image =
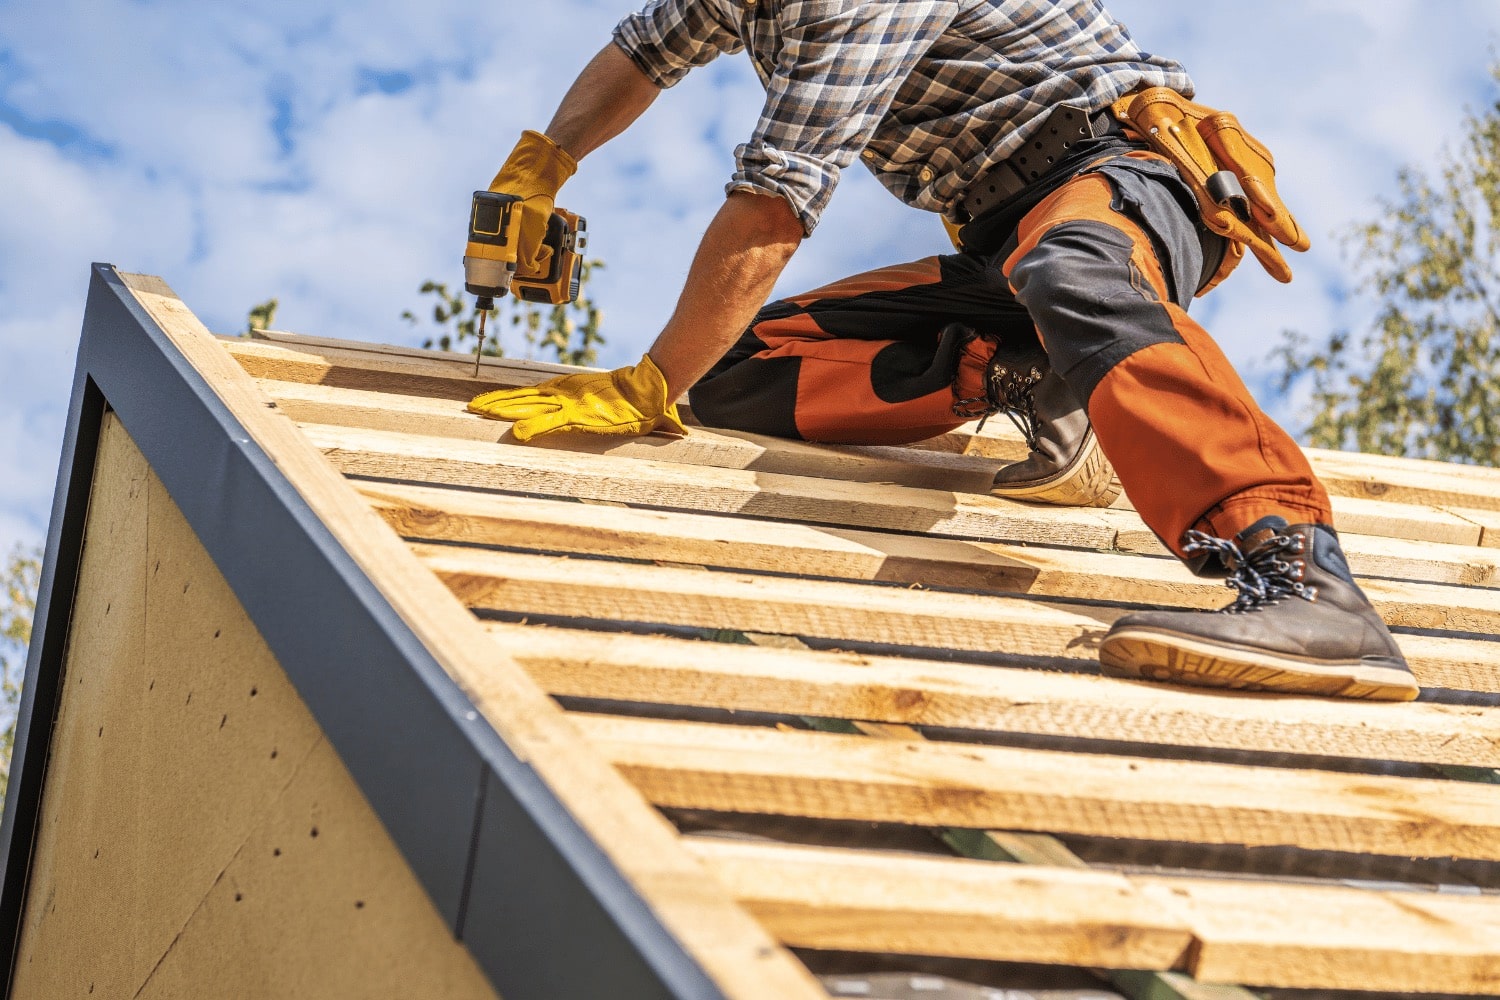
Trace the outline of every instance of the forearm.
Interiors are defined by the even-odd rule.
[[[669,401],[679,398],[735,343],[768,298],[778,278],[803,238],[802,225],[783,198],[738,192],[731,194],[708,228],[700,244],[675,311],[648,353],[667,379]]]
[[[593,58],[567,92],[546,131],[546,135],[578,160],[625,130],[648,108],[660,91],[615,44],[609,43]]]

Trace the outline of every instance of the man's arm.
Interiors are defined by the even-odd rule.
[[[802,223],[784,198],[736,191],[730,194],[703,236],[674,313],[648,353],[667,380],[669,401],[679,398],[735,343],[769,296],[779,276],[804,237]]]
[[[648,352],[668,381],[668,400],[679,398],[734,343],[766,300],[784,268],[803,238],[803,226],[784,198],[736,192],[729,196],[703,237],[673,316]],[[626,130],[650,105],[661,91],[616,44],[607,44],[585,68],[564,97],[545,134],[578,160]]]
[[[530,389],[500,390],[475,398],[470,411],[514,422],[518,440],[560,429],[597,433],[645,433],[654,427],[681,430],[673,405],[737,340],[769,296],[779,276],[804,237],[804,224],[785,197],[739,190],[730,194],[703,237],[674,313],[640,365],[594,376],[573,376]],[[577,160],[625,130],[654,100],[660,89],[618,46],[610,44],[594,58],[567,92],[545,135]]]
[[[652,104],[660,90],[617,45],[609,43],[593,58],[566,93],[545,134],[577,160],[582,158],[625,130]]]

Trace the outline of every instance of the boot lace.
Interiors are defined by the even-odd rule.
[[[1283,558],[1288,555],[1297,556],[1306,553],[1306,544],[1301,534],[1275,534],[1246,553],[1234,540],[1220,538],[1190,529],[1185,536],[1184,553],[1190,556],[1205,554],[1215,555],[1232,570],[1224,585],[1237,591],[1236,600],[1218,613],[1237,614],[1251,612],[1293,595],[1310,602],[1317,599],[1317,588],[1304,583],[1305,560]]]
[[[964,398],[957,398],[957,383],[954,384],[955,401],[952,406],[953,415],[966,419],[980,418],[977,430],[981,430],[989,417],[1003,411],[1024,437],[1030,450],[1038,451],[1040,425],[1032,389],[1043,379],[1048,366],[1042,358],[1024,357],[1002,358],[998,349],[986,367],[982,395]]]

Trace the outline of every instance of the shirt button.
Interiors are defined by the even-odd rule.
[[[934,170],[930,167],[923,167],[919,173],[919,179],[924,183],[930,183],[934,176]]]
[[[865,160],[873,160],[876,154],[873,150],[866,148],[861,155]]]

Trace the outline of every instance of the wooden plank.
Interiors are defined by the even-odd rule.
[[[1196,577],[1174,560],[845,529],[618,507],[605,513],[576,503],[408,484],[364,482],[358,488],[390,526],[408,538],[713,566],[723,568],[1085,599],[1200,608],[1219,608],[1231,600],[1220,580]],[[1500,568],[1482,549],[1345,535],[1346,554],[1359,575],[1472,586]],[[1399,602],[1416,594],[1378,594],[1395,622],[1405,622]]]
[[[1183,961],[1193,937],[1169,908],[1143,900],[1124,877],[1100,872],[1052,869],[740,842],[697,837],[683,841],[712,867],[714,875],[783,941],[792,946],[1125,968],[1169,968]]]
[[[395,529],[410,537],[777,572],[1068,598],[1073,600],[1211,609],[1225,606],[1231,599],[1220,580],[1196,577],[1177,561],[1039,546],[1022,546],[879,533],[626,509],[600,511],[575,504],[380,483],[363,485],[362,491]],[[1365,579],[1365,591],[1390,626],[1493,633],[1500,632],[1500,591],[1414,582]]]
[[[1311,465],[1331,496],[1436,507],[1453,506],[1500,512],[1500,470],[1453,463],[1317,449],[1304,449]],[[1002,421],[988,421],[983,436],[961,428],[940,441],[927,443],[944,450],[1001,459],[1012,453],[1017,434]]]
[[[647,636],[586,632],[494,622],[486,625],[490,635],[552,695],[990,731],[1181,746],[1489,766],[1500,760],[1500,710],[1421,703],[1390,705],[1185,688],[1103,677],[808,650],[792,652],[724,644],[706,651],[702,642]]]
[[[473,619],[315,449],[292,422],[268,407],[268,400],[245,371],[162,281],[150,276],[120,276],[190,364],[202,373],[252,438],[276,461],[283,474],[440,664],[461,684],[490,725],[562,800],[574,818],[649,905],[666,928],[729,997],[749,999],[773,995],[817,1000],[825,995],[813,977],[790,954],[777,947],[757,923],[705,877],[702,867],[679,847],[675,833],[606,762],[590,751],[556,706],[515,663],[494,647]]]
[[[708,466],[978,493],[987,493],[999,463],[992,460],[890,447],[823,445],[736,432],[696,428],[686,437],[623,438],[597,435],[548,436],[528,443],[533,447]],[[516,443],[509,433],[511,423],[481,418],[466,411],[464,401],[376,392],[262,379],[259,383],[285,414],[300,422],[412,433],[461,440]]]
[[[1500,548],[1500,512],[1476,509],[1457,505],[1449,505],[1443,509],[1450,514],[1474,525],[1479,532],[1479,539],[1475,544],[1487,549]]]
[[[413,549],[458,597],[470,607],[519,615],[536,615],[786,634],[862,643],[880,643],[932,649],[960,649],[1009,655],[1092,659],[1108,625],[1129,609],[1102,605],[1052,604],[1039,600],[880,587],[834,581],[705,571],[694,569],[418,544]],[[1426,637],[1403,636],[1401,640],[1420,682],[1433,686],[1493,691],[1500,682],[1494,661],[1498,649],[1487,642],[1446,643]]]
[[[1472,639],[1458,637],[1408,634],[1399,636],[1397,640],[1421,686],[1465,691],[1500,692],[1500,671],[1495,664],[1496,648],[1492,639]]]
[[[1475,545],[1447,544],[1341,532],[1340,539],[1352,570],[1360,577],[1378,577],[1451,584],[1470,587],[1495,587],[1500,584],[1500,553]]]
[[[1183,968],[1205,981],[1249,981],[1265,987],[1394,991],[1402,995],[1437,992],[1492,993],[1500,979],[1500,960],[1493,943],[1500,938],[1500,902],[1494,897],[1469,897],[1187,878],[1133,876],[1087,888],[1104,873],[1014,866],[883,853],[691,838],[690,849],[712,865],[717,876],[788,944],[878,951],[900,942],[908,952],[997,958],[1013,934],[1027,934],[1035,925],[1071,927],[1086,941],[1093,941],[1101,922],[1122,924],[1120,935],[1132,941],[1131,927],[1165,929],[1179,919],[1191,933],[1192,945],[1173,958],[1164,947],[1153,969]],[[1135,910],[1140,896],[1157,904],[1158,909]],[[964,932],[964,926],[987,927],[990,933]],[[1089,894],[1100,900],[1098,910],[1088,910]],[[1122,904],[1143,923],[1132,926]],[[1111,962],[1064,958],[1107,967]]]
[[[1458,546],[1476,546],[1480,544],[1481,530],[1475,523],[1447,510],[1434,507],[1345,498],[1331,498],[1335,517],[1335,525],[1343,536],[1363,535]],[[1118,532],[1117,547],[1123,550],[1155,555],[1169,555],[1168,550],[1133,511],[1113,508],[1095,512],[1103,519],[1115,526]]]
[[[505,359],[486,359],[477,378],[473,372],[473,357],[449,352],[429,352],[416,349],[390,349],[358,342],[305,338],[275,343],[241,338],[223,338],[217,342],[250,374],[257,378],[461,400],[492,389],[534,383],[557,374],[577,372],[577,368]]]
[[[702,628],[739,630],[944,649],[964,649],[1020,655],[1089,658],[1107,624],[1104,618],[1119,611],[1053,607],[1039,601],[883,587],[788,577],[740,574],[418,544],[412,547],[425,563],[467,606],[522,615],[552,615]]]
[[[307,424],[305,434],[344,474],[482,488],[560,497],[613,500],[650,507],[739,514],[809,524],[824,524],[1101,548],[1112,548],[1115,532],[1090,511],[1067,508],[1042,508],[997,498],[881,484],[856,484],[743,470],[708,468],[421,436]]]
[[[285,331],[257,330],[247,337],[236,335],[217,335],[231,350],[242,344],[262,345],[267,344],[283,345],[301,351],[316,351],[320,349],[357,352],[360,356],[419,362],[436,362],[446,367],[456,362],[463,364],[472,372],[475,360],[473,352],[444,350],[404,345],[322,337]],[[555,374],[571,374],[588,368],[522,358],[486,356],[480,358],[482,373],[520,380],[529,379],[534,382]]]
[[[1309,456],[1315,470],[1330,494],[1434,506],[1455,505],[1493,511],[1500,510],[1500,470],[1450,463],[1319,450],[1312,450]]]
[[[992,828],[1163,841],[1254,846],[1287,845],[1310,849],[1408,857],[1500,859],[1500,786],[1431,779],[1413,779],[942,743],[893,743],[861,737],[694,723],[574,716],[579,727],[657,806],[951,827]]]
[[[1196,939],[1188,969],[1201,981],[1244,982],[1266,987],[1390,991],[1403,996],[1432,992],[1493,994],[1500,985],[1500,897],[1408,892],[1377,892],[1328,887],[1185,878],[1132,878],[1131,885],[1187,920]]]
[[[411,538],[716,566],[724,568],[1000,592],[1212,608],[1229,600],[1221,581],[1197,578],[1174,561],[1036,546],[1013,545],[707,515],[626,508],[601,511],[572,503],[385,482],[359,483],[360,490],[394,529]]]

